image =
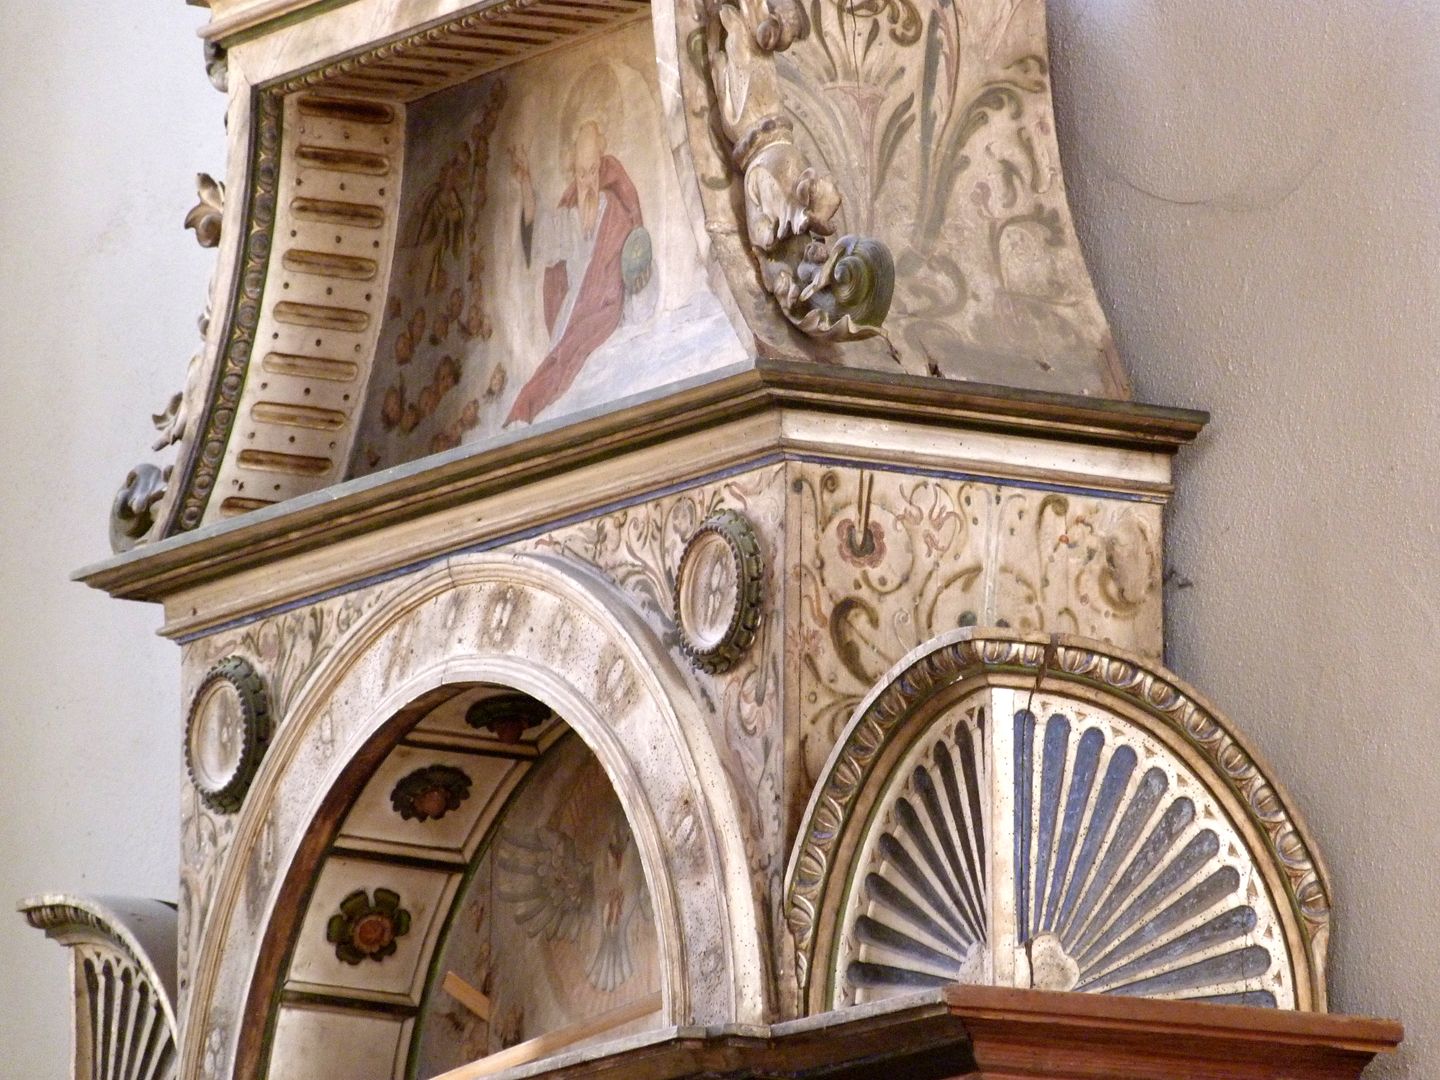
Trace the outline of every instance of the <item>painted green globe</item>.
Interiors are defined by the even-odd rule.
[[[652,241],[648,230],[642,226],[636,226],[628,236],[622,250],[621,263],[622,278],[627,293],[633,294],[640,291],[648,283],[653,259]]]

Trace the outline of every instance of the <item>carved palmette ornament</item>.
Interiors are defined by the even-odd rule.
[[[234,656],[224,659],[208,672],[191,702],[185,733],[186,762],[190,777],[205,804],[217,812],[229,814],[239,810],[270,741],[272,724],[269,700],[262,678],[246,660]]]
[[[743,180],[746,237],[759,265],[762,281],[789,321],[807,335],[826,340],[844,340],[879,335],[894,293],[895,271],[890,250],[878,240],[853,236],[832,239],[842,196],[832,179],[811,166],[793,140],[793,123],[784,108],[775,56],[809,34],[809,18],[798,0],[708,0],[708,54],[721,125],[730,145],[731,163]]]
[[[1224,722],[1169,676],[1095,643],[1015,637],[1001,632],[961,631],[910,654],[861,706],[829,761],[807,812],[789,880],[786,915],[797,945],[797,967],[814,1009],[856,1004],[955,982],[1323,1011],[1328,892],[1311,845],[1276,787]]]
[[[19,906],[28,922],[71,950],[75,1002],[72,1076],[97,1080],[174,1080],[178,1065],[175,1002],[175,909],[160,901],[137,899],[100,899],[49,894],[24,901]]]
[[[764,563],[758,538],[748,520],[736,511],[723,510],[706,519],[687,540],[676,571],[675,620],[680,632],[682,650],[697,668],[714,674],[733,668],[753,642],[760,623],[764,597]]]

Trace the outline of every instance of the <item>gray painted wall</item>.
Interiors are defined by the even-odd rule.
[[[119,603],[67,580],[71,571],[108,553],[106,517],[114,491],[154,437],[148,419],[182,383],[213,259],[180,226],[194,198],[194,173],[223,168],[223,99],[206,80],[195,29],[205,13],[172,0],[0,0],[0,348],[7,388],[0,395],[0,457],[8,469],[0,519],[0,735],[0,1077],[54,1080],[69,1076],[68,956],[12,912],[18,897],[47,890],[176,897],[180,752],[177,648],[155,636],[161,613],[147,606]]]
[[[1440,331],[1440,4],[1415,0],[1052,0],[1059,129],[1083,242],[1141,398],[1214,410],[1210,431],[1183,456],[1169,546],[1170,664],[1218,702],[1267,755],[1317,832],[1339,895],[1331,981],[1336,1009],[1402,1016],[1411,1031],[1402,1057],[1372,1075],[1389,1080],[1440,1075],[1440,901],[1436,890],[1440,680],[1432,644],[1440,627],[1440,553],[1428,490],[1440,452],[1440,368],[1432,356]],[[3,0],[0,47],[0,343],[10,387],[0,398],[0,449],[11,473],[0,524],[0,585],[12,602],[0,629],[0,902],[46,888],[175,896],[179,717],[176,649],[152,636],[159,612],[111,601],[66,581],[69,571],[103,554],[108,499],[148,439],[147,418],[181,382],[212,259],[178,228],[193,199],[193,172],[222,168],[221,99],[205,82],[193,29],[202,15],[174,0]],[[0,1013],[0,1074],[55,1080],[67,1074],[66,976],[61,951],[0,910],[0,970],[9,976]]]
[[[1440,657],[1440,542],[1433,492],[1440,474],[1440,70],[1440,3],[1391,0],[1060,0],[1051,6],[1059,134],[1081,238],[1140,398],[1212,410],[1211,428],[1182,458],[1168,537],[1168,664],[1214,699],[1253,740],[1296,799],[1327,859],[1337,898],[1330,981],[1334,1010],[1400,1016],[1409,1030],[1403,1055],[1369,1075],[1414,1080],[1440,1076]]]

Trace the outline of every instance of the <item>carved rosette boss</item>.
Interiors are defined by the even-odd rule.
[[[714,674],[731,669],[751,646],[759,628],[764,596],[764,564],[758,538],[747,519],[735,511],[723,510],[706,519],[687,540],[676,571],[675,616],[683,652],[698,669]]]
[[[205,677],[191,704],[185,732],[186,763],[193,783],[206,805],[217,812],[229,814],[239,810],[270,741],[272,723],[269,699],[260,675],[245,659],[231,656],[219,662]]]

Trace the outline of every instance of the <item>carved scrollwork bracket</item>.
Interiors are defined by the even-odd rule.
[[[199,173],[196,178],[198,203],[188,212],[184,222],[185,228],[194,230],[197,242],[204,248],[216,248],[220,242],[224,208],[225,186],[206,173]]]
[[[748,242],[758,262],[763,283],[790,322],[808,336],[836,342],[880,335],[894,292],[895,272],[891,251],[880,240],[854,236],[834,237],[841,197],[835,182],[812,166],[793,140],[793,124],[784,107],[775,55],[809,35],[809,18],[799,0],[705,0],[711,78],[718,100],[721,125],[730,145],[731,164],[742,177]]]
[[[110,518],[110,539],[112,550],[118,553],[132,549],[144,540],[156,524],[155,507],[165,496],[171,476],[171,466],[162,467],[143,462],[131,470],[113,500]]]

